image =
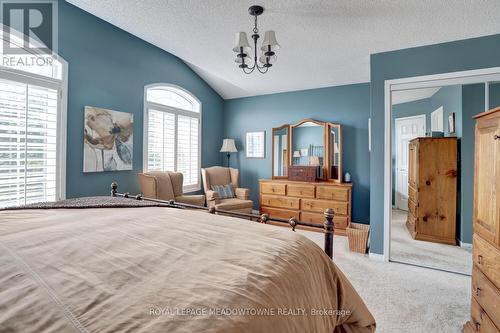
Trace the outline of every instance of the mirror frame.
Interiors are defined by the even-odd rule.
[[[275,142],[274,144],[275,136],[275,132],[280,131],[286,128],[288,130],[287,137],[287,148],[289,152],[288,155],[291,156],[290,151],[291,138],[290,131],[291,133],[290,125],[288,124],[284,124],[284,125],[272,129],[272,179],[288,179],[288,168],[290,164],[289,160],[286,165],[287,170],[286,171],[286,175],[284,176],[275,176],[274,174],[275,152]]]
[[[343,176],[342,169],[342,125],[338,123],[324,122],[309,118],[305,118],[294,124],[286,124],[272,129],[272,179],[287,179],[289,176],[274,176],[274,146],[274,135],[275,131],[281,130],[284,128],[288,128],[288,141],[287,143],[290,150],[287,167],[293,165],[293,154],[291,150],[293,139],[293,129],[307,122],[312,122],[323,127],[324,154],[329,157],[324,159],[323,172],[324,178],[319,180],[324,181],[342,183]],[[339,179],[331,179],[330,159],[329,158],[332,147],[330,147],[329,137],[330,131],[334,127],[338,127],[339,133],[339,140],[338,138],[340,156],[338,169]]]

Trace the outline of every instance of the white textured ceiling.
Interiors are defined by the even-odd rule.
[[[370,81],[370,54],[392,50],[486,35],[500,33],[500,0],[269,0],[263,1],[229,0],[67,0],[71,3],[181,58],[214,88],[224,99]],[[234,62],[233,46],[235,33],[239,31],[250,33],[253,22],[246,9],[253,4],[265,6],[265,13],[258,18],[260,31],[275,30],[281,48],[278,52],[278,61],[266,75],[255,73],[251,75],[244,75]]]
[[[440,87],[431,87],[433,88],[428,88],[414,89],[408,90],[396,91],[392,93],[392,103],[393,105],[425,99],[432,97],[436,93],[442,88]]]

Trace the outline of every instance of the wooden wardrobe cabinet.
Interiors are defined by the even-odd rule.
[[[453,137],[441,138],[424,137],[411,140],[409,144],[408,206],[407,228],[414,239],[450,244],[456,245],[457,162],[457,139]]]
[[[335,234],[346,235],[346,229],[351,220],[351,210],[352,184],[328,182],[304,182],[284,180],[260,180],[260,213],[266,213],[273,217],[288,219],[293,217],[301,221],[321,225],[325,222],[324,211],[328,208],[334,209],[334,218]],[[318,229],[310,228],[314,231],[318,231]]]
[[[473,239],[473,256],[471,318],[464,326],[464,332],[500,332],[500,107],[484,113],[476,115],[475,144],[474,202],[473,221],[474,232]]]

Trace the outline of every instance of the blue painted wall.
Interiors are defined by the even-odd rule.
[[[59,1],[59,53],[69,64],[68,127],[67,154],[67,197],[72,197],[105,194],[109,193],[109,184],[114,180],[118,181],[123,191],[139,192],[137,175],[142,169],[143,117],[143,98],[144,86],[153,83],[171,83],[184,87],[198,97],[202,103],[202,166],[216,165],[220,163],[220,155],[214,147],[220,146],[222,139],[222,131],[223,99],[180,59],[96,17],[64,1]],[[86,105],[133,113],[134,117],[134,148],[133,171],[94,173],[83,173],[83,143],[84,109]]]
[[[499,107],[500,107],[500,83],[493,83],[495,84],[490,84],[489,89],[489,104],[490,108]]]
[[[288,123],[293,124],[304,118],[311,118],[323,121],[337,122],[343,125],[343,172],[348,172],[352,175],[353,183],[353,220],[357,222],[369,223],[369,178],[368,123],[370,105],[370,84],[360,84],[334,87],[243,98],[226,100],[224,104],[224,137],[235,138],[239,151],[236,158],[232,157],[233,165],[241,169],[241,185],[250,188],[252,200],[258,204],[258,180],[271,178],[272,174],[272,128]],[[266,159],[245,159],[244,140],[246,131],[266,130]]]
[[[371,238],[370,251],[374,253],[383,254],[383,248],[384,220],[383,222],[384,200],[383,190],[384,186],[384,144],[382,134],[384,130],[384,81],[391,79],[475,69],[500,66],[500,35],[489,36],[452,42],[388,52],[371,55],[371,96],[372,140],[372,149],[370,161],[370,208]]]
[[[460,178],[461,184],[460,201],[461,205],[460,210],[460,225],[457,229],[457,236],[463,243],[472,243],[473,222],[472,224],[473,214],[474,164],[475,121],[473,117],[485,109],[484,103],[485,99],[484,92],[484,84],[476,84],[472,85],[464,85],[462,91],[462,115],[463,119],[462,136],[460,143]]]

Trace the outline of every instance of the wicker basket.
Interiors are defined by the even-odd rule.
[[[361,253],[366,254],[369,231],[369,225],[363,224],[353,223],[349,223],[351,224],[346,228],[349,246],[349,250],[352,251]]]

